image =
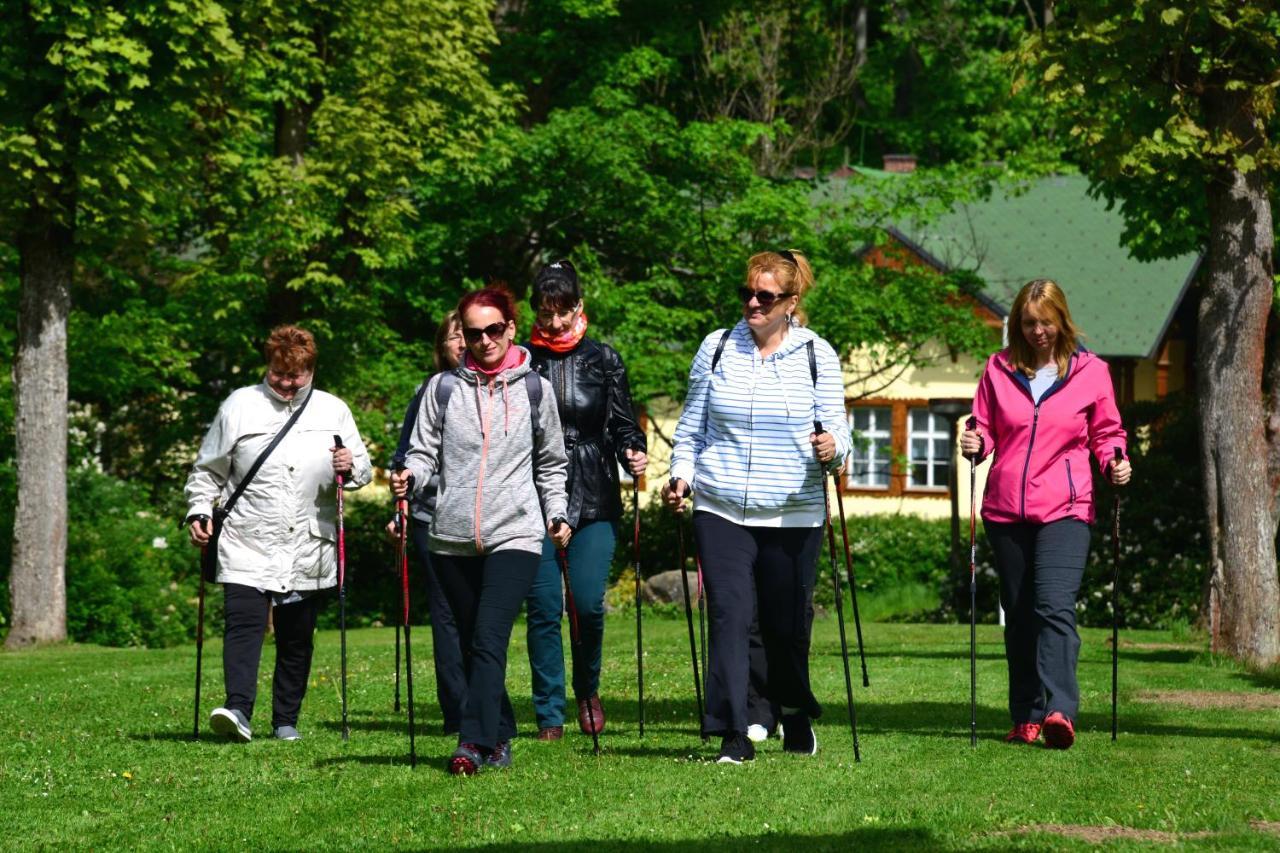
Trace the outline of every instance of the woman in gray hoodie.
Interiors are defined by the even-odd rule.
[[[559,549],[566,547],[572,532],[565,521],[567,460],[556,406],[549,382],[531,371],[529,352],[515,344],[515,304],[509,292],[493,286],[467,294],[457,306],[468,351],[459,367],[429,380],[405,460],[406,470],[391,475],[396,496],[411,494],[438,474],[437,502],[429,533],[432,562],[458,626],[467,680],[467,696],[461,720],[458,746],[447,767],[454,775],[470,775],[485,767],[499,768],[511,765],[510,739],[516,734],[514,715],[505,686],[506,655],[513,625],[537,571],[544,536],[550,536]]]

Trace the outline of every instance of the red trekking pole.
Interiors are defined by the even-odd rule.
[[[412,660],[411,655],[409,574],[406,542],[408,523],[408,499],[400,498],[395,503],[396,559],[401,581],[402,602],[401,611],[401,623],[397,631],[397,710],[399,698],[399,645],[400,629],[404,633],[405,667],[411,769],[416,767],[416,751]]]
[[[578,614],[571,586],[567,553],[565,548],[557,547],[557,556],[563,580],[566,604],[570,622],[571,641],[575,657],[582,653]],[[589,696],[587,706],[589,724],[593,740],[593,753],[600,754],[599,736],[595,726],[594,717],[594,712]],[[562,518],[553,519],[553,525],[567,524],[566,520]]]
[[[343,475],[336,473],[337,527],[337,561],[340,620],[342,731],[342,740],[349,741],[347,691],[347,664],[345,610],[346,597],[345,582],[345,552]],[[334,434],[334,448],[340,449],[344,447],[341,436]]]
[[[201,562],[200,577],[198,589],[198,614],[196,643],[197,649],[195,676],[193,738],[199,740],[202,669],[202,659],[204,635],[205,592],[205,564],[208,546],[204,544],[201,548]]]

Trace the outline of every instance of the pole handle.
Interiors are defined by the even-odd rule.
[[[965,424],[966,430],[971,431],[975,430],[977,426],[976,416],[971,416],[966,419]]]

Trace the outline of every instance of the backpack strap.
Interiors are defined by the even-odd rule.
[[[729,328],[724,330],[719,340],[713,355],[710,370],[713,374],[721,358],[733,328]]]
[[[805,344],[810,369],[812,385],[816,388],[818,376],[818,372],[814,344],[814,340],[810,339]]]
[[[530,407],[530,415],[535,445],[541,442],[543,432],[540,422],[540,405],[542,400],[543,392],[540,375],[535,371],[531,370],[524,375],[525,384]]]
[[[448,402],[457,384],[458,379],[456,373],[450,371],[443,374],[437,384],[434,394],[439,415],[439,429],[442,436]]]

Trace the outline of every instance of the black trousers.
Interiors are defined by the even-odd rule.
[[[1013,723],[1042,721],[1049,712],[1057,711],[1074,721],[1079,709],[1079,691],[1076,673],[1080,644],[1075,618],[1075,605],[1087,558],[1091,533],[1087,524],[1077,519],[1065,519],[1045,524],[983,522],[993,552],[1001,584],[1001,602],[1006,614],[1005,643],[1009,682],[1009,709]]]
[[[453,732],[459,729],[466,692],[466,678],[457,626],[447,599],[437,577],[428,546],[428,526],[424,523],[415,520],[410,527],[413,547],[425,575],[428,609],[430,614],[437,699],[442,711],[443,727],[446,732]]]
[[[459,735],[459,743],[472,743],[488,750],[516,735],[514,714],[505,685],[507,653],[513,625],[536,574],[539,562],[539,553],[509,550],[478,556],[463,557],[433,553],[431,557],[440,583],[456,621],[467,682]]]
[[[694,513],[694,529],[703,569],[710,618],[704,730],[711,735],[745,731],[751,721],[747,712],[750,677],[749,635],[753,618],[757,618],[767,667],[768,698],[778,706],[797,709],[813,718],[821,715],[821,707],[811,691],[808,668],[811,608],[817,556],[821,544],[822,528],[754,527],[739,525],[707,512]]]
[[[226,698],[225,707],[239,711],[248,719],[252,718],[256,696],[260,657],[272,604],[272,594],[248,586],[223,583],[225,615],[223,658]],[[276,606],[274,620],[276,655],[272,695],[273,702],[272,727],[296,726],[308,682],[313,650],[313,639],[317,616],[323,595],[314,594],[294,603]]]

